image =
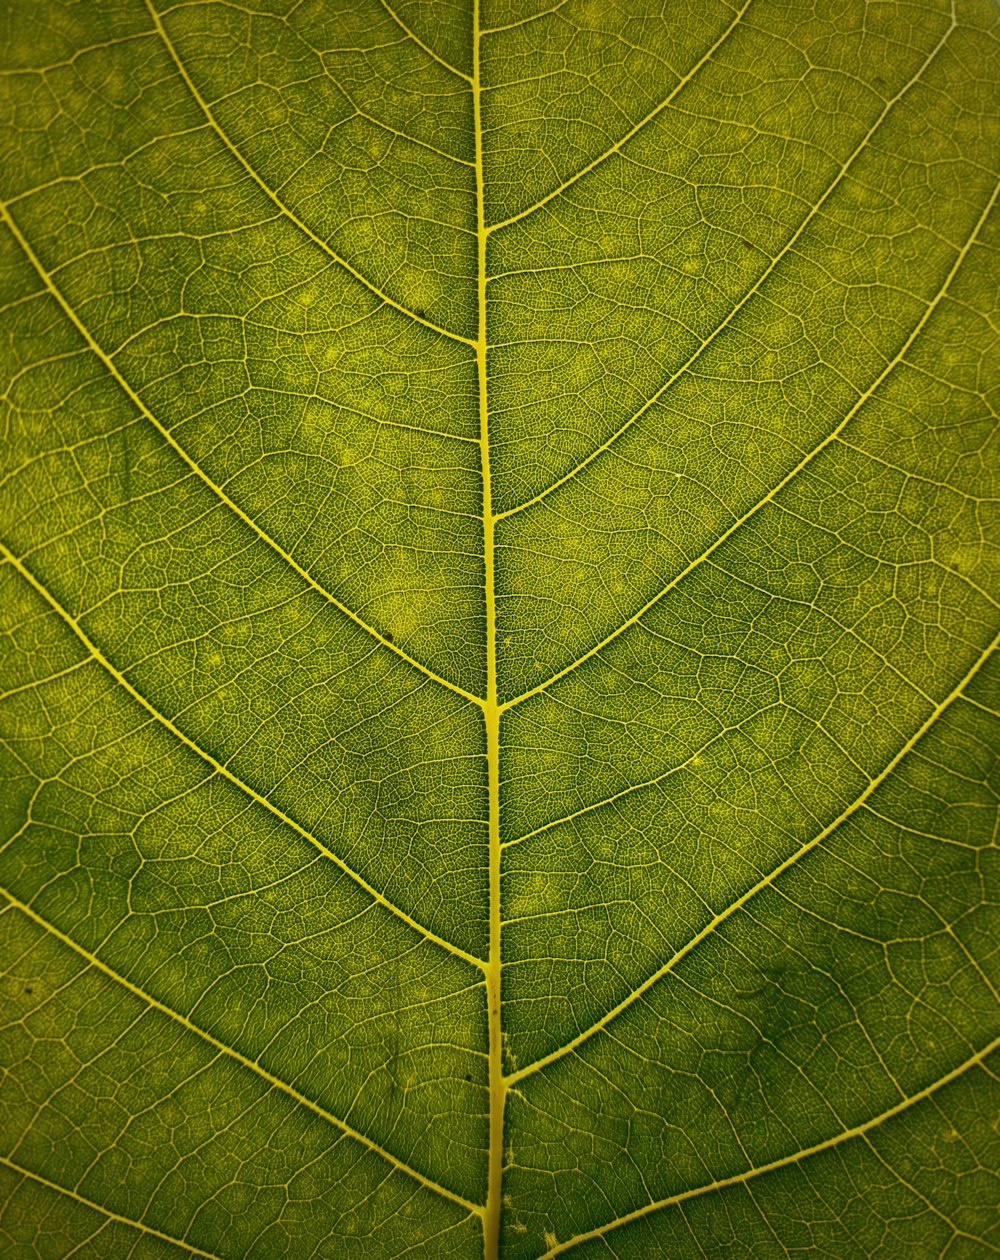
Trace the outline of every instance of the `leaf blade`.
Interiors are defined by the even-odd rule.
[[[5,419],[0,576],[0,883],[4,885],[0,1236],[23,1255],[765,1255],[818,1247],[839,1255],[978,1255],[1000,1247],[989,1114],[997,1022],[996,325],[998,48],[991,4],[842,5],[835,18],[758,0],[666,17],[647,4],[346,0],[342,3],[25,5],[1,13],[0,313]]]

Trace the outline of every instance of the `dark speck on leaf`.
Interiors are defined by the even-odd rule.
[[[34,989],[30,986],[25,986],[24,992],[28,995],[32,995]]]
[[[417,318],[422,320],[426,319],[426,312],[421,308],[415,308],[413,313]]]
[[[472,1078],[470,1073],[465,1075],[465,1080],[470,1082]]]
[[[755,248],[753,244],[749,239],[745,238],[741,238],[741,242],[743,246],[749,249]]]
[[[394,642],[394,636],[390,633],[386,633],[384,636],[385,641],[390,644]]]

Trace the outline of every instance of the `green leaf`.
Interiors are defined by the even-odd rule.
[[[994,0],[810,5],[764,0],[666,5],[650,0],[100,0],[7,0],[0,9],[0,306],[2,321],[0,948],[0,1252],[9,1257],[457,1258],[979,1257],[1000,1251],[1000,1041],[998,535],[1000,13]]]

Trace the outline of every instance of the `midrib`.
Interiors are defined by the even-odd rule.
[[[487,1197],[484,1218],[484,1260],[494,1260],[498,1257],[502,1190],[503,1131],[506,1084],[503,1077],[501,1012],[500,999],[501,961],[499,788],[499,710],[497,685],[495,584],[494,563],[494,517],[492,508],[487,385],[487,232],[485,223],[481,109],[479,0],[473,0],[473,82],[477,224],[477,298],[478,310],[476,348],[481,456],[487,671],[486,701],[483,709],[487,744],[489,835],[489,949],[486,973],[489,1039],[489,1137]]]

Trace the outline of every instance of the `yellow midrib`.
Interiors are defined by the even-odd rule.
[[[487,673],[486,699],[483,708],[487,747],[489,832],[489,946],[486,974],[489,1040],[489,1133],[487,1195],[483,1224],[484,1260],[498,1258],[502,1191],[503,1132],[506,1085],[503,1074],[500,994],[501,964],[499,784],[499,709],[497,686],[495,580],[494,567],[494,521],[491,490],[487,384],[487,231],[485,221],[481,104],[479,0],[473,0],[473,67],[472,88],[474,113],[477,226],[477,334],[475,342],[480,423]]]

